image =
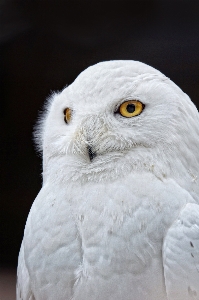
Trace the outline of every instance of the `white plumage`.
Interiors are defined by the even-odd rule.
[[[73,83],[61,92],[52,96],[36,132],[36,141],[43,154],[43,186],[32,206],[27,221],[19,257],[18,269],[17,300],[117,300],[176,300],[199,299],[199,186],[198,182],[199,158],[199,118],[198,111],[185,93],[164,75],[151,67],[137,61],[111,61],[97,64],[83,71]]]

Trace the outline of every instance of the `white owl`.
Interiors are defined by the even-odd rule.
[[[74,82],[60,93],[53,95],[48,103],[45,115],[40,123],[36,136],[39,147],[43,154],[43,186],[33,204],[28,217],[19,256],[18,270],[17,299],[34,300],[175,300],[199,299],[199,186],[198,182],[199,162],[199,115],[197,109],[186,94],[170,80],[157,70],[140,62],[134,61],[110,61],[99,63],[90,67],[80,74]]]

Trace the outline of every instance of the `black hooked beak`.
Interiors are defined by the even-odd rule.
[[[92,161],[96,156],[97,155],[96,152],[93,151],[92,147],[88,145],[87,148],[90,161]]]

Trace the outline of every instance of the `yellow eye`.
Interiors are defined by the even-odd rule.
[[[70,108],[66,108],[64,111],[64,121],[67,123],[69,123],[71,118],[71,109]]]
[[[128,100],[130,101],[126,101],[120,105],[119,109],[119,113],[124,117],[130,118],[138,115],[142,112],[145,106],[144,104],[137,100]]]

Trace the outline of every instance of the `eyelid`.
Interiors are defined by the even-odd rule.
[[[128,101],[135,100],[133,101],[138,101],[142,103],[140,99],[132,97],[128,97],[128,98],[121,99],[121,101],[119,101],[119,102],[115,107],[114,113],[119,113],[119,109],[122,104]]]

